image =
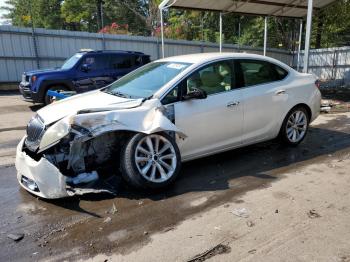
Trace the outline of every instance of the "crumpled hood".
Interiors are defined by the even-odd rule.
[[[142,103],[142,99],[129,99],[116,96],[105,93],[99,90],[96,90],[82,94],[76,95],[53,103],[41,109],[37,112],[46,125],[50,124],[59,120],[69,115],[75,114],[81,110],[93,109],[95,110],[99,108],[103,109],[108,108],[121,109],[125,109],[140,106]]]

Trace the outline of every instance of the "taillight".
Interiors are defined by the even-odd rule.
[[[315,81],[315,85],[319,90],[320,88],[320,81],[318,80]]]

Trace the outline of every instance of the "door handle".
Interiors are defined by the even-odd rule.
[[[286,93],[286,91],[284,90],[279,90],[274,93],[277,95],[281,95]]]
[[[227,105],[227,107],[232,107],[237,106],[241,103],[238,101],[231,101],[233,102],[229,102]]]

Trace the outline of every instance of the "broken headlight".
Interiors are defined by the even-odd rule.
[[[39,152],[40,152],[52,146],[57,143],[64,137],[69,134],[70,130],[70,121],[71,117],[67,117],[60,120],[48,128],[42,137],[41,142],[40,140]]]

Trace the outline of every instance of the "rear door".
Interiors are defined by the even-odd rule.
[[[109,59],[108,55],[104,54],[87,54],[82,60],[80,64],[77,69],[77,73],[74,82],[76,88],[78,92],[83,92],[92,90],[100,88],[106,85],[112,81],[110,74],[109,67]]]
[[[137,68],[143,62],[136,59],[138,58],[133,54],[112,54],[110,58],[111,77],[115,80],[116,80],[130,72]]]
[[[282,68],[274,64],[261,60],[242,59],[240,60],[236,60],[235,64],[239,86],[242,87],[242,101],[244,114],[243,137],[243,143],[247,144],[273,138],[278,131],[281,120],[279,112],[283,111],[284,106],[288,98],[288,92],[285,87],[283,79],[287,76],[288,72]]]

